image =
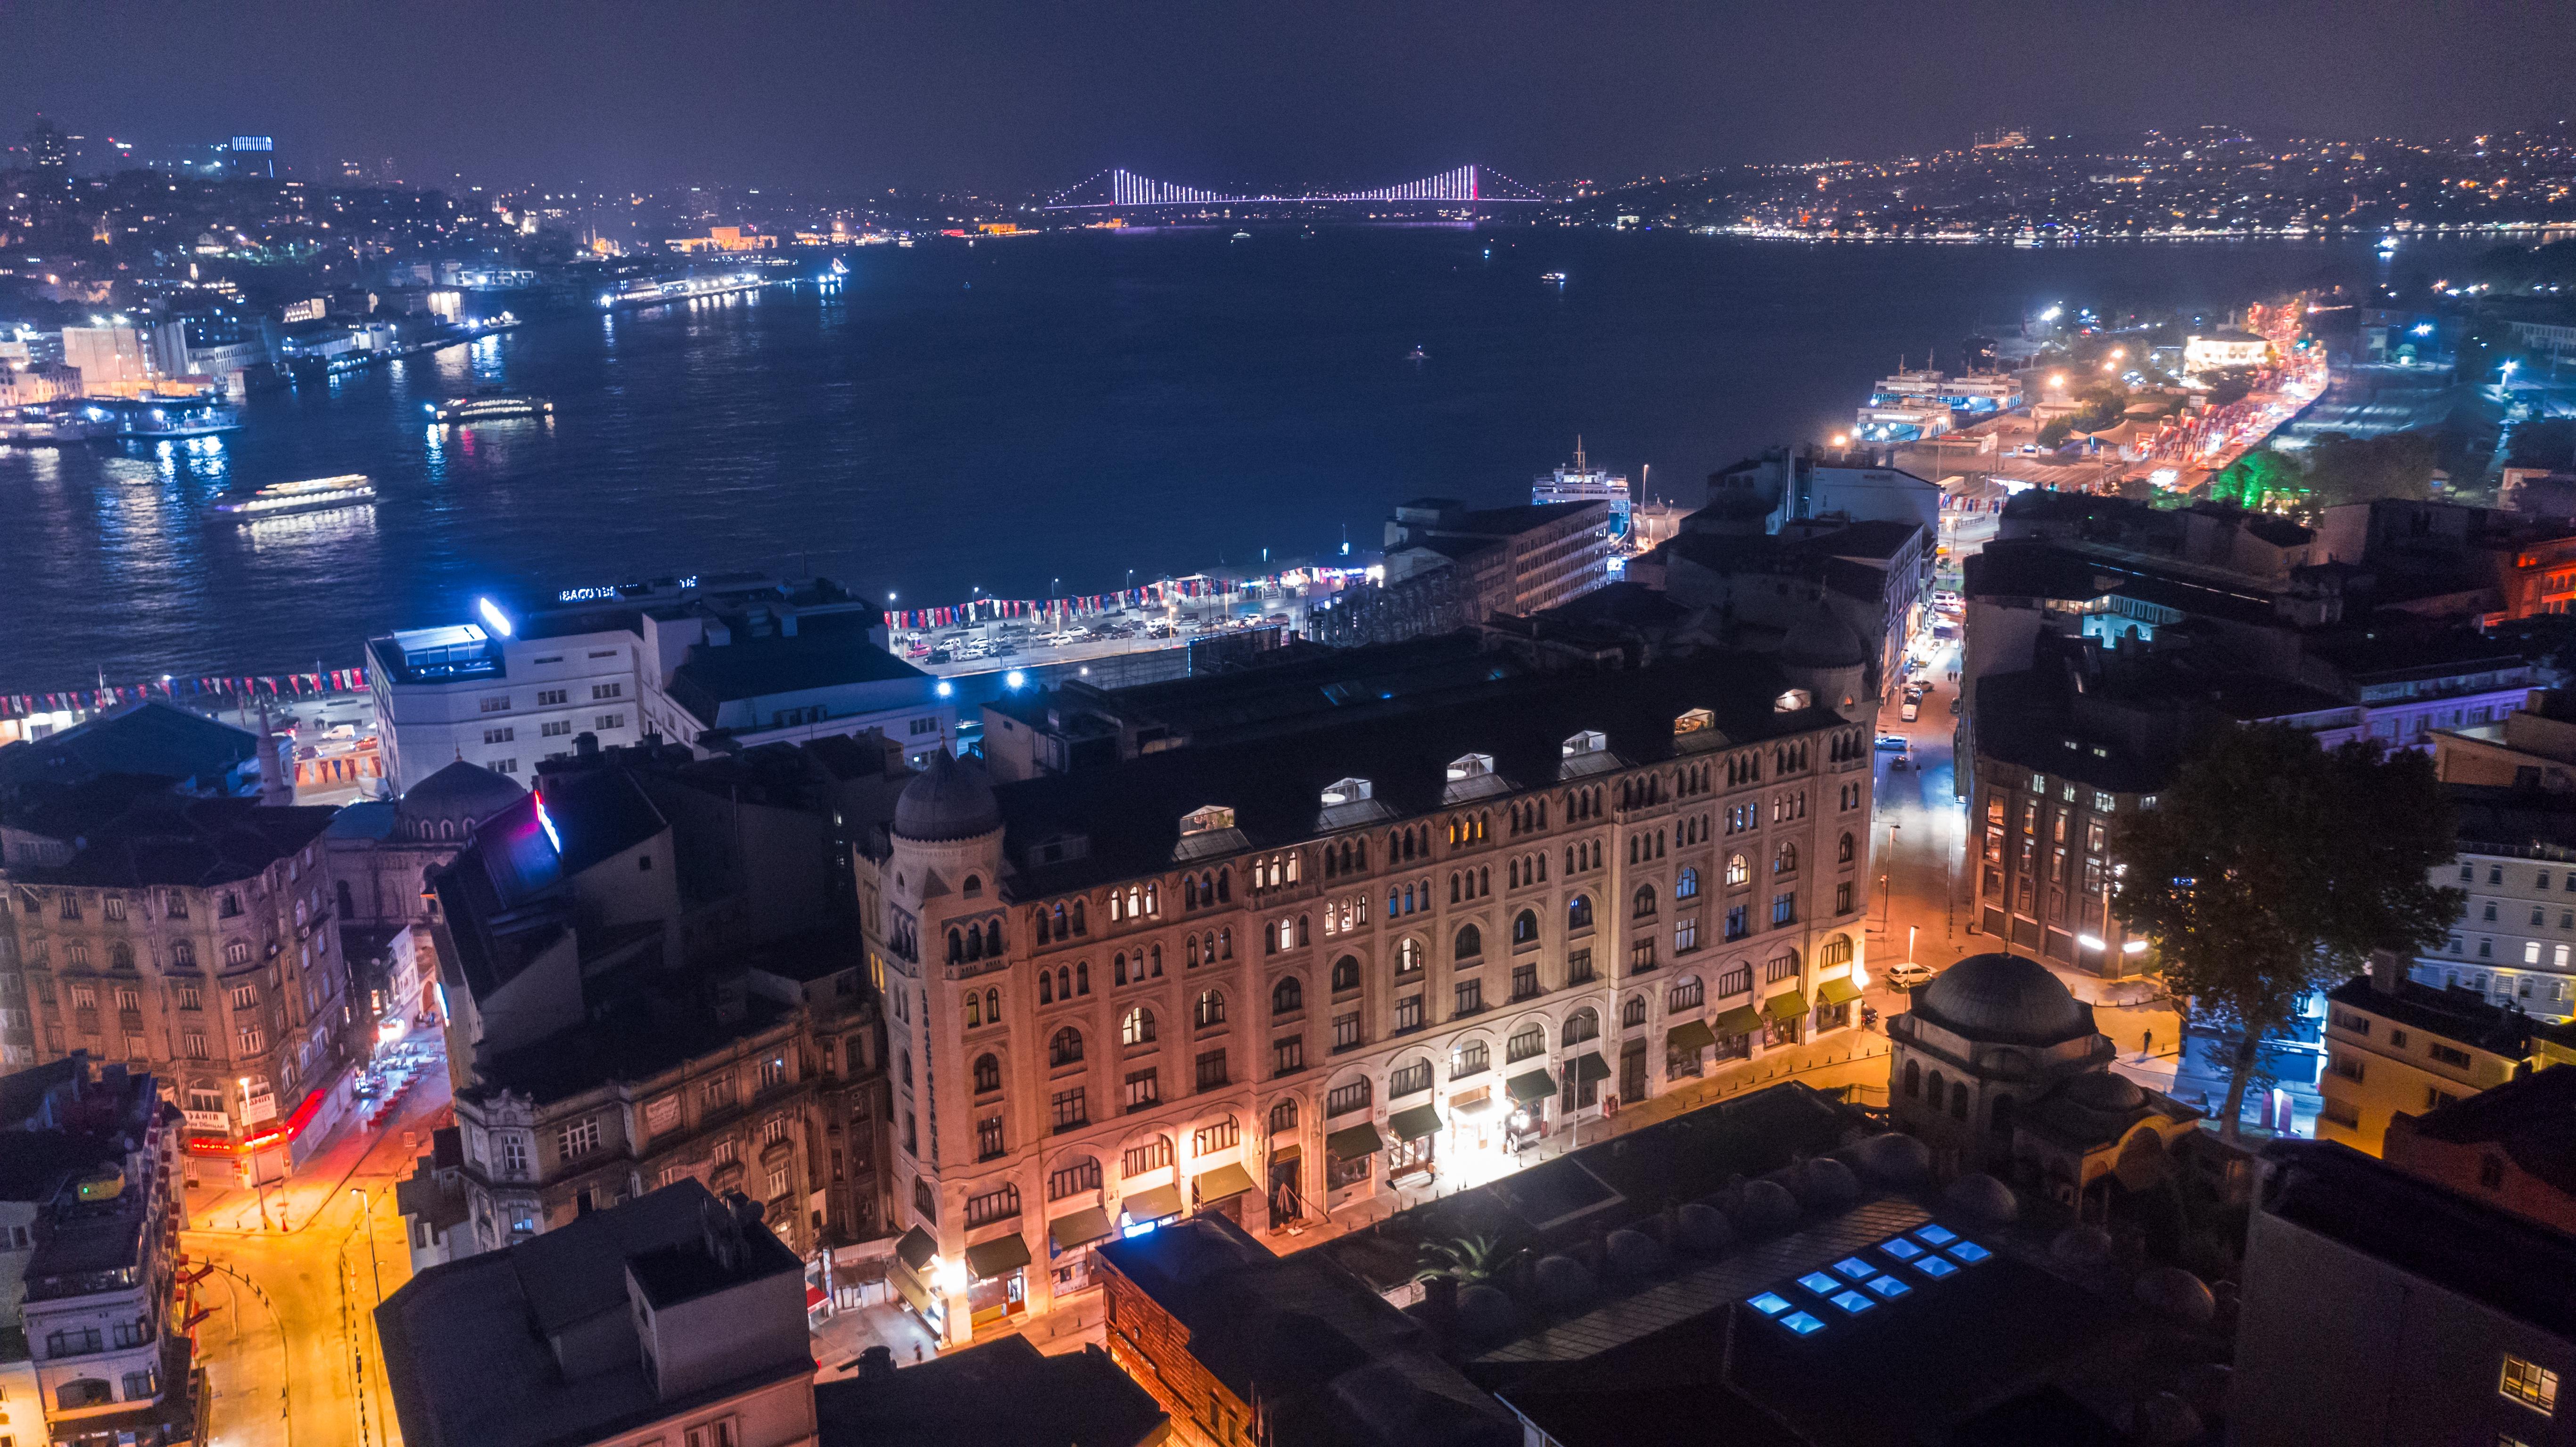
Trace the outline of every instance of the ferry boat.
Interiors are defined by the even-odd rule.
[[[272,484],[247,495],[216,502],[216,512],[244,524],[282,516],[352,507],[373,502],[378,495],[370,477],[364,474],[351,474]]]
[[[1625,538],[1629,532],[1632,496],[1629,480],[1625,476],[1590,467],[1579,435],[1571,466],[1559,465],[1551,474],[1538,477],[1533,485],[1532,502],[1539,505],[1607,501],[1610,511],[1608,535],[1614,542]]]
[[[525,394],[493,392],[452,399],[443,404],[423,404],[437,423],[444,425],[519,418],[550,418],[554,411],[550,401]]]
[[[221,402],[199,399],[153,399],[113,404],[116,436],[127,439],[156,440],[202,437],[240,430],[242,424],[237,410]]]
[[[111,436],[114,429],[108,422],[67,412],[31,409],[23,409],[15,415],[0,415],[0,444],[27,446],[60,446],[99,440]]]
[[[1562,286],[1568,281],[1568,274],[1562,271],[1551,271],[1543,274],[1540,279],[1544,283]]]

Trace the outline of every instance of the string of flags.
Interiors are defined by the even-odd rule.
[[[331,694],[361,692],[368,687],[365,668],[354,667],[278,675],[166,677],[153,682],[34,693],[0,694],[0,717],[21,718],[44,713],[67,712],[93,713],[152,698],[222,700],[225,707],[266,698],[318,697]]]

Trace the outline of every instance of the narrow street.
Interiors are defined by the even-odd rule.
[[[400,1440],[389,1418],[371,1317],[376,1302],[410,1278],[409,1252],[392,1188],[425,1149],[430,1129],[448,1119],[448,1092],[443,1064],[424,1072],[380,1130],[352,1119],[287,1181],[256,1192],[211,1179],[190,1192],[190,1228],[181,1243],[191,1260],[215,1268],[196,1288],[197,1309],[211,1311],[196,1336],[212,1394],[210,1440],[217,1447],[382,1447]]]

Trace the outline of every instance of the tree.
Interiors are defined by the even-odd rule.
[[[2576,469],[2576,418],[2544,418],[2519,423],[2512,429],[2506,466],[2546,468],[2556,472]]]
[[[2325,507],[2390,498],[2424,500],[2430,496],[2430,480],[2440,461],[2439,441],[2426,433],[2402,432],[2362,438],[2331,432],[2318,435],[2310,449],[2309,485],[2317,506]]]
[[[1426,1243],[1421,1249],[1422,1265],[1413,1280],[1421,1281],[1443,1278],[1453,1280],[1462,1286],[1490,1280],[1510,1257],[1495,1237],[1475,1236],[1442,1243]]]
[[[2192,1011],[2237,1032],[2222,1128],[2233,1139],[2263,1038],[2288,1027],[2299,1000],[2360,972],[2374,949],[2413,954],[2440,942],[2465,902],[2464,892],[2432,884],[2429,871],[2455,855],[2455,811],[2427,756],[2410,750],[2386,756],[2365,740],[2324,751],[2310,734],[2281,724],[2221,730],[2185,760],[2155,806],[2118,819],[2111,847],[2125,867],[2113,907],[2124,924],[2154,941],[2173,993],[2190,998]]]
[[[2307,491],[2304,470],[2289,455],[2267,447],[2249,450],[2210,480],[2211,498],[2253,510],[2262,510],[2270,500],[2294,500]]]

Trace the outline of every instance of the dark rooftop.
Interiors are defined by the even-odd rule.
[[[23,883],[113,888],[216,886],[247,879],[321,837],[338,811],[322,806],[266,806],[245,798],[194,796],[169,792],[166,779],[107,774],[55,793],[14,824],[76,845],[78,851],[59,867],[13,865],[12,877]]]
[[[1142,1447],[1167,1435],[1169,1419],[1154,1399],[1095,1345],[1073,1353],[1044,1355],[1023,1336],[1015,1335],[943,1354],[926,1363],[816,1385],[815,1406],[821,1447]]]
[[[2576,1068],[2554,1067],[2538,1071],[2412,1117],[2409,1129],[2413,1135],[2452,1144],[2491,1144],[2497,1146],[2525,1172],[2571,1196],[2576,1196]]]
[[[930,676],[870,641],[864,627],[759,638],[740,638],[723,645],[692,645],[688,659],[673,672],[671,696],[703,724],[714,727],[722,703],[849,685],[900,680],[928,683]]]
[[[2393,992],[2379,989],[2366,974],[2345,982],[2328,993],[2330,1003],[2379,1015],[2418,1032],[2484,1049],[2516,1060],[2528,1056],[2534,1022],[2527,1014],[2489,1003],[2481,991],[2431,986],[2400,978]]]
[[[48,738],[0,746],[0,793],[41,782],[66,783],[110,773],[158,775],[200,792],[223,792],[230,772],[259,754],[258,738],[253,733],[160,700],[145,700],[101,715]]]

